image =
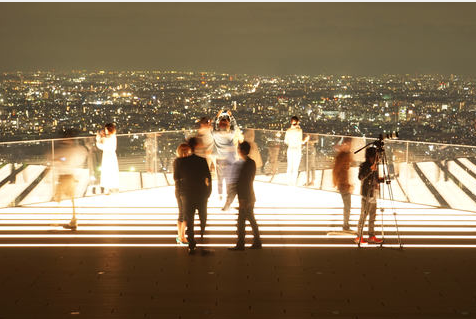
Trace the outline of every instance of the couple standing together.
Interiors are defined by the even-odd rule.
[[[211,176],[208,164],[206,159],[195,154],[195,151],[200,142],[198,138],[193,137],[188,140],[188,143],[181,144],[178,149],[179,156],[174,163],[174,178],[176,186],[176,193],[179,209],[179,217],[178,221],[179,229],[179,238],[176,239],[184,242],[184,238],[180,238],[180,232],[186,230],[189,249],[189,254],[194,254],[196,249],[196,242],[194,236],[194,227],[195,211],[198,210],[200,222],[200,230],[201,240],[203,240],[205,232],[207,215],[207,203],[212,189]],[[256,200],[253,187],[253,183],[256,171],[256,163],[248,156],[250,151],[250,144],[246,141],[238,145],[238,152],[240,159],[234,163],[232,169],[237,171],[236,187],[239,203],[238,225],[237,226],[238,240],[236,246],[228,249],[233,250],[244,250],[245,244],[245,223],[248,219],[252,228],[254,236],[254,242],[251,248],[258,249],[262,246],[259,234],[259,230],[254,215],[254,205]]]

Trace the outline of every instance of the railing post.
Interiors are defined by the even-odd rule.
[[[154,143],[153,147],[154,151],[153,161],[154,165],[154,186],[156,187],[158,186],[157,181],[157,156],[158,148],[157,139],[157,135],[158,134],[154,133]]]
[[[409,143],[407,140],[406,145],[406,162],[408,166],[409,154]]]
[[[55,166],[55,157],[54,144],[54,140],[52,140],[51,143],[51,161],[50,166],[51,164],[52,185],[52,194],[53,200],[56,193],[56,189]]]
[[[309,169],[309,140],[307,140],[306,143],[306,177],[307,181],[306,182],[306,186],[308,186],[310,182]]]

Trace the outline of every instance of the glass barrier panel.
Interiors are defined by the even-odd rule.
[[[33,141],[31,142],[7,143],[0,144],[0,207],[17,206],[27,203],[36,202],[50,201],[53,195],[54,187],[54,179],[52,167],[52,152],[53,150],[51,141]],[[41,183],[41,189],[38,187]]]
[[[130,191],[148,188],[174,185],[173,176],[173,163],[178,145],[198,132],[192,130],[188,131],[157,132],[117,135],[116,152],[119,174],[117,185],[107,172],[116,164],[104,164],[105,151],[99,147],[95,136],[69,139],[0,143],[0,207],[15,206],[35,203],[63,200],[57,190],[62,175],[74,174],[76,183],[74,197],[92,196],[110,191]],[[476,211],[476,147],[393,140],[384,140],[385,166],[380,165],[380,173],[388,176],[388,181],[381,186],[381,197],[385,199],[392,198],[397,201],[472,211]],[[360,195],[359,165],[365,160],[365,146],[373,143],[375,139],[304,133],[302,145],[291,150],[285,142],[286,132],[245,128],[235,142],[242,138],[251,144],[250,156],[257,163],[256,180],[284,185],[290,185],[334,192],[339,191],[334,182],[333,171],[337,153],[343,150],[343,142],[350,143],[349,151],[351,155],[348,173],[353,195]],[[209,159],[212,177],[216,184],[216,152],[211,152]]]

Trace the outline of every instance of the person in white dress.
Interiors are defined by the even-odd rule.
[[[302,130],[299,125],[299,119],[296,115],[291,118],[291,127],[287,130],[285,134],[285,138],[284,143],[288,146],[287,153],[287,165],[288,185],[296,185],[297,181],[299,166],[301,161],[302,153],[302,144],[306,143],[309,139],[308,135],[303,141],[303,134]]]
[[[117,157],[116,153],[117,141],[115,124],[109,123],[105,125],[104,130],[101,130],[96,136],[96,143],[98,148],[103,151],[101,169],[100,187],[104,189],[105,194],[110,194],[111,191],[118,191],[119,187],[119,170]]]

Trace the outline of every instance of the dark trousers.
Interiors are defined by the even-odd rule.
[[[238,237],[237,246],[244,247],[245,243],[245,224],[246,220],[248,220],[252,229],[254,237],[254,245],[261,244],[259,229],[257,223],[254,216],[254,202],[240,201],[239,204],[239,213],[238,218],[237,231]]]
[[[223,190],[223,180],[226,180],[225,181],[228,186],[228,177],[229,171],[231,167],[230,163],[226,160],[222,160],[218,159],[216,161],[217,166],[216,170],[217,172],[218,194],[222,196]]]
[[[375,235],[374,230],[374,225],[376,217],[376,201],[371,198],[367,198],[363,197],[361,203],[361,213],[358,226],[358,233],[359,235],[363,234],[363,228],[367,217],[369,214],[368,232],[368,236],[370,237]]]
[[[186,231],[187,239],[189,243],[189,248],[194,249],[196,245],[196,242],[194,238],[194,227],[195,211],[198,210],[199,217],[200,221],[200,231],[201,235],[204,235],[206,226],[207,214],[207,197],[199,198],[193,198],[186,196],[182,196],[182,201],[184,212],[187,229]]]

